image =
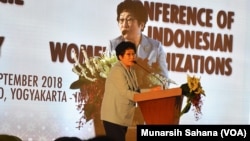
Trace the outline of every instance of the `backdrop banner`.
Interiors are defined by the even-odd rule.
[[[78,62],[83,63],[82,49],[87,50],[88,57],[99,56],[104,52],[110,40],[120,35],[116,17],[116,7],[122,0],[108,0],[104,1],[96,0],[87,1],[81,0],[41,0],[37,1],[31,0],[0,0],[0,7],[0,126],[0,134],[8,134],[15,135],[26,141],[49,141],[61,136],[75,136],[86,139],[96,136],[93,119],[87,119],[82,116],[89,111],[84,111],[82,100],[79,96],[80,90],[70,88],[71,84],[80,78],[72,69],[75,63],[73,51],[78,57]],[[190,124],[194,125],[205,124],[250,124],[250,89],[249,85],[250,79],[250,61],[247,57],[250,51],[249,16],[249,0],[202,0],[190,0],[186,1],[180,0],[152,0],[143,2],[149,11],[149,18],[143,33],[148,36],[158,40],[163,44],[166,53],[170,78],[175,81],[177,85],[171,84],[170,88],[178,87],[187,82],[187,75],[199,77],[206,95],[202,100],[202,114],[200,119],[196,121],[193,109],[180,118],[180,125]],[[182,106],[185,106],[186,99],[184,97]]]

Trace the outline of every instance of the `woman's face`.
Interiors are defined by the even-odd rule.
[[[122,63],[127,67],[132,67],[130,66],[134,65],[135,57],[136,59],[136,54],[134,50],[132,49],[127,49],[122,57],[122,55],[119,55],[119,58]]]
[[[124,11],[120,14],[118,22],[119,26],[121,32],[123,37],[127,40],[133,41],[133,39],[134,39],[138,36],[140,36],[142,27],[142,25],[139,25],[137,18],[136,20],[135,18],[130,12]]]

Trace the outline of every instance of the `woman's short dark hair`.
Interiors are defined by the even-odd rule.
[[[77,137],[73,137],[63,136],[61,137],[59,137],[54,140],[55,141],[81,141],[83,140]]]
[[[136,45],[134,43],[127,41],[121,41],[123,42],[119,43],[115,49],[117,58],[118,58],[118,60],[120,60],[119,57],[119,55],[123,56],[125,54],[126,50],[131,49],[133,49],[136,53]]]
[[[142,22],[146,24],[148,20],[148,12],[141,1],[137,0],[124,0],[124,1],[120,3],[117,7],[117,21],[119,21],[120,15],[124,10],[132,13],[138,21],[139,23],[143,23]]]

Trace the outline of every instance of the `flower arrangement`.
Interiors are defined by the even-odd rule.
[[[72,70],[75,73],[79,76],[79,79],[71,84],[70,87],[72,89],[80,89],[80,93],[77,99],[77,110],[80,111],[81,116],[79,120],[78,122],[77,120],[78,126],[77,128],[81,128],[85,123],[91,119],[92,119],[96,118],[100,116],[100,109],[103,96],[104,92],[104,84],[111,67],[113,66],[116,61],[117,63],[117,58],[115,54],[115,52],[113,52],[109,55],[104,53],[97,57],[93,57],[89,58],[85,50],[81,48],[83,55],[84,59],[84,63],[80,64],[75,53],[76,52],[72,52],[75,63]]]
[[[185,106],[182,110],[180,114],[180,116],[181,116],[186,113],[190,110],[191,106],[194,106],[194,112],[196,120],[199,120],[200,118],[201,113],[202,115],[201,108],[203,104],[202,100],[202,96],[205,96],[205,92],[202,88],[200,81],[200,78],[194,77],[196,76],[191,77],[190,75],[187,75],[187,83],[181,85],[182,92],[182,96],[183,95],[187,97],[187,101]]]

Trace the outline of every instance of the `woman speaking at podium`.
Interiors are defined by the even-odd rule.
[[[130,42],[123,41],[115,48],[116,54],[117,59],[118,57],[118,62],[112,67],[109,73],[105,83],[105,88],[104,95],[101,107],[101,119],[103,123],[106,135],[109,137],[114,139],[114,141],[125,141],[128,125],[129,127],[132,123],[134,115],[136,103],[133,101],[135,93],[139,95],[140,91],[146,91],[161,90],[162,88],[161,86],[157,86],[149,89],[140,89],[137,82],[137,78],[133,67],[136,56],[136,47],[134,43]]]

